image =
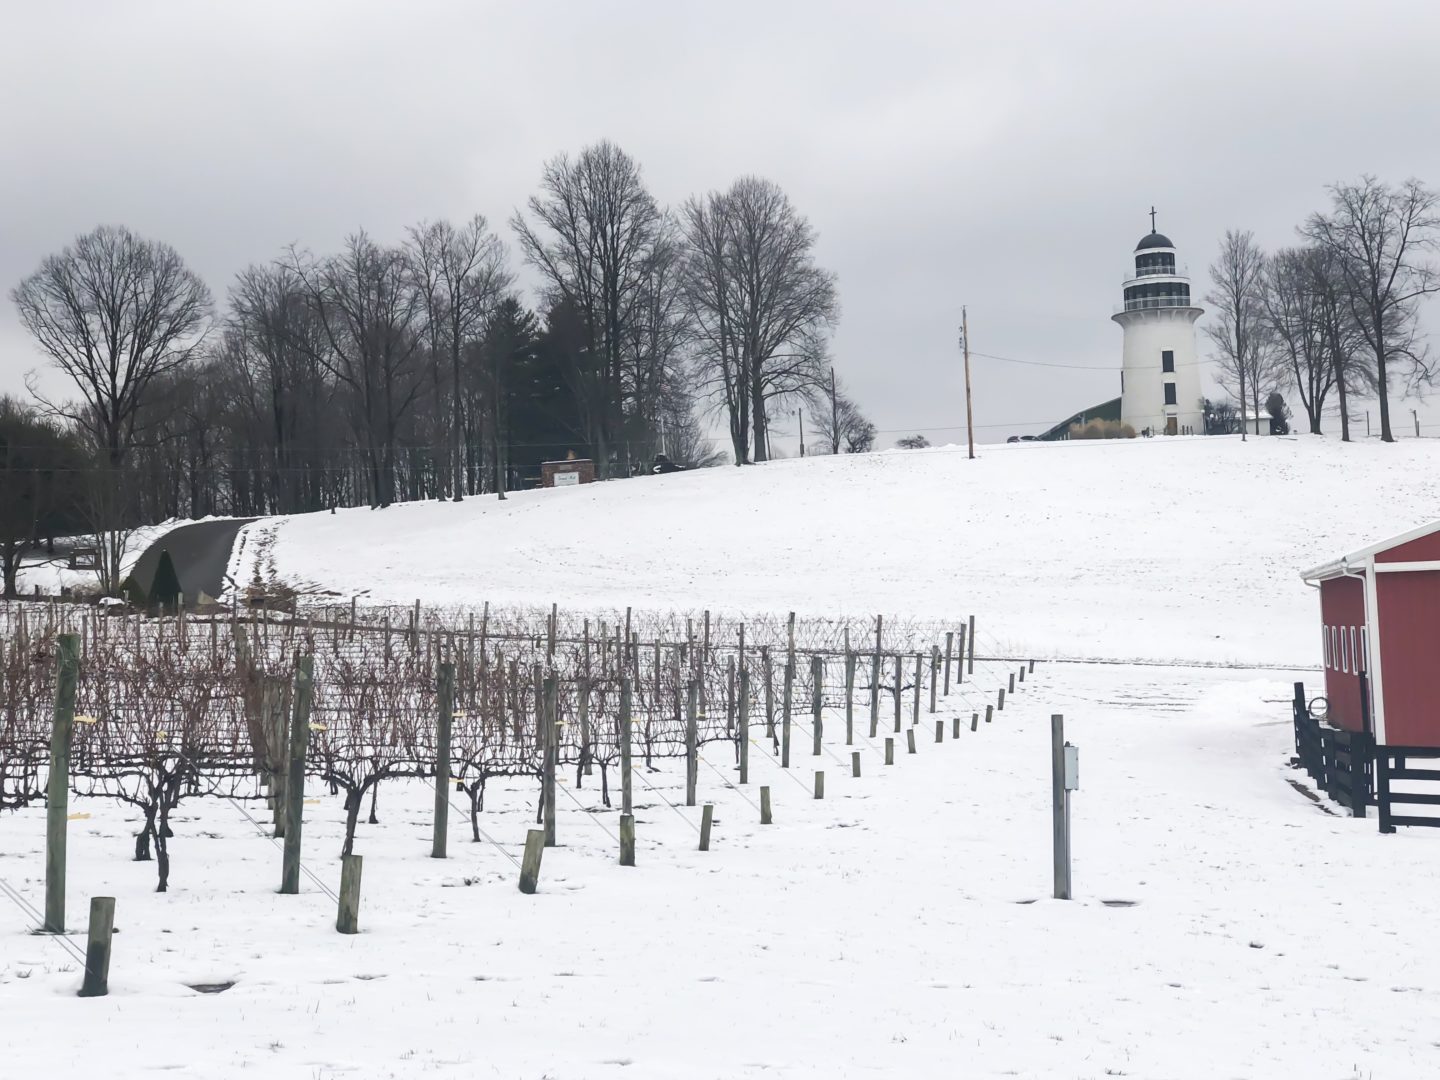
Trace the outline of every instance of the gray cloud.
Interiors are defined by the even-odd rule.
[[[0,65],[6,167],[0,177],[0,282],[7,288],[82,230],[115,221],[175,245],[222,298],[234,272],[295,242],[322,251],[359,226],[392,241],[417,219],[484,213],[500,226],[534,188],[544,158],[608,136],[638,158],[657,197],[670,204],[753,171],[781,183],[818,228],[821,260],[840,274],[843,321],[833,344],[837,368],[890,441],[908,429],[962,439],[963,401],[955,338],[961,303],[968,304],[976,350],[1075,369],[975,360],[976,422],[984,439],[1035,429],[1117,392],[1121,333],[1109,321],[1134,242],[1148,227],[1149,204],[1199,280],[1225,227],[1251,228],[1266,247],[1292,243],[1295,223],[1324,202],[1324,184],[1368,172],[1440,182],[1440,115],[1430,84],[1440,9],[1421,2],[1228,4],[666,3],[73,3],[11,6]],[[0,390],[19,390],[23,371],[43,365],[6,302],[0,312]]]

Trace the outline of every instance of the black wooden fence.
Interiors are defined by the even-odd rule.
[[[1294,683],[1293,715],[1297,764],[1305,769],[1318,788],[1357,817],[1366,817],[1366,807],[1373,801],[1375,748],[1373,737],[1369,732],[1368,709],[1364,705],[1366,688],[1362,674],[1362,717],[1366,730],[1355,732],[1335,727],[1315,717],[1307,704],[1303,682]]]
[[[1392,782],[1426,781],[1440,783],[1440,767],[1432,768],[1417,767],[1411,763],[1413,758],[1431,762],[1440,762],[1440,748],[1430,747],[1381,746],[1376,748],[1377,799],[1380,833],[1393,833],[1398,826],[1440,827],[1440,816],[1424,816],[1413,814],[1395,814],[1395,805],[1440,807],[1440,791],[1424,793],[1411,791],[1397,792],[1392,790]]]

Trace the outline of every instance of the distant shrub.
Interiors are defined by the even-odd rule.
[[[918,449],[927,448],[931,445],[928,439],[922,434],[917,434],[902,438],[896,442],[896,447],[903,449]]]
[[[1137,437],[1133,426],[1117,420],[1106,420],[1095,418],[1082,425],[1073,423],[1069,429],[1069,438],[1073,440],[1081,439],[1090,440],[1123,438],[1130,439]]]

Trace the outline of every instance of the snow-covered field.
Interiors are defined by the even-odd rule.
[[[1411,440],[1387,446],[1303,437],[1279,439],[1193,438],[984,447],[973,463],[957,448],[790,461],[514,495],[503,504],[491,498],[267,519],[246,528],[230,576],[248,583],[256,555],[272,558],[279,576],[338,593],[397,603],[518,602],[584,607],[706,608],[744,612],[879,613],[952,619],[973,613],[992,635],[1021,655],[1254,664],[1318,664],[1317,603],[1298,571],[1368,542],[1440,518],[1440,441]]]
[[[520,895],[512,862],[488,842],[470,843],[463,815],[452,812],[452,859],[429,859],[430,788],[419,783],[382,789],[379,826],[362,826],[356,849],[366,857],[359,937],[336,935],[334,903],[306,879],[299,897],[278,897],[279,852],[227,803],[195,799],[180,807],[170,895],[153,894],[153,865],[126,861],[132,822],[111,804],[82,802],[71,832],[71,921],[83,922],[86,895],[118,896],[111,997],[77,1000],[78,970],[50,940],[25,935],[10,915],[0,945],[0,1001],[8,1076],[362,1077],[934,1077],[1413,1078],[1434,1075],[1439,1055],[1440,869],[1432,836],[1377,837],[1372,821],[1329,816],[1287,786],[1286,680],[1231,671],[1044,664],[995,722],[951,742],[947,718],[970,707],[954,696],[941,707],[948,739],[937,746],[926,714],[916,753],[885,769],[878,748],[860,740],[864,776],[852,780],[843,744],[818,760],[800,754],[793,778],[752,755],[752,787],[732,789],[729,752],[713,747],[701,769],[701,799],[717,803],[713,850],[695,850],[699,809],[674,811],[684,774],[675,761],[637,785],[638,867],[616,865],[616,818],[589,788],[560,803],[559,848],[546,853],[539,895]],[[1082,789],[1074,798],[1076,901],[1050,901],[1048,717],[1060,710],[1081,753]],[[38,904],[42,895],[43,808],[4,821],[0,873]],[[332,890],[338,883],[340,803],[312,784],[305,835],[310,864]],[[534,815],[529,791],[496,788],[483,827],[514,857]],[[761,782],[773,788],[776,824],[762,828],[753,805]],[[809,797],[811,768],[827,770],[827,800]],[[221,995],[199,995],[185,984],[236,983]]]
[[[534,785],[493,781],[481,825],[499,844],[469,842],[465,815],[451,811],[451,859],[428,858],[432,790],[420,782],[382,784],[379,825],[359,829],[365,863],[360,936],[336,935],[334,902],[307,879],[298,898],[277,896],[280,852],[226,801],[189,798],[176,813],[170,894],[154,895],[154,865],[127,861],[135,820],[117,804],[72,799],[70,924],[83,929],[86,896],[118,897],[110,997],[78,1000],[79,967],[7,904],[0,908],[0,1076],[374,1077],[639,1078],[997,1077],[1396,1080],[1440,1075],[1440,836],[1420,829],[1379,837],[1374,822],[1335,815],[1291,787],[1290,684],[1316,662],[1316,604],[1298,569],[1440,515],[1440,444],[1347,446],[1304,438],[986,447],[976,463],[953,450],[790,462],[511,497],[265,521],[249,527],[231,575],[245,582],[257,557],[289,580],[384,601],[558,603],[577,609],[639,607],[979,618],[988,639],[1042,655],[1150,660],[1148,664],[1043,663],[991,725],[967,729],[1009,671],[983,662],[962,694],[942,700],[943,744],[923,712],[916,754],[885,768],[879,746],[860,739],[864,776],[851,779],[842,723],[827,724],[827,753],[814,760],[802,728],[791,775],[754,750],[750,788],[734,789],[729,747],[710,745],[700,772],[701,800],[717,804],[713,850],[695,850],[700,809],[681,808],[682,762],[636,778],[638,867],[617,866],[616,818],[590,786],[560,797],[559,848],[546,853],[537,896],[519,894],[514,863],[534,815]],[[1059,711],[1081,753],[1081,788],[1074,801],[1075,902],[1051,901],[1049,715]],[[37,906],[43,901],[44,809],[0,817],[0,876]],[[308,866],[334,890],[344,817],[339,801],[312,780],[305,832]],[[758,825],[758,785],[773,789],[776,824]],[[826,769],[827,799],[811,799],[811,769]],[[224,994],[198,994],[186,984],[232,982]]]

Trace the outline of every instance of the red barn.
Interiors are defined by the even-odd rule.
[[[1319,587],[1323,628],[1322,643],[1330,724],[1352,731],[1372,730],[1377,746],[1440,747],[1440,545],[1439,522],[1356,551],[1303,573],[1304,580]]]

